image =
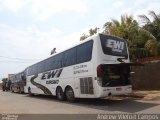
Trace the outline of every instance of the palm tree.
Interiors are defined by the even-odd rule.
[[[125,39],[127,41],[129,48],[130,54],[131,52],[130,56],[132,60],[137,60],[135,59],[143,57],[148,56],[148,50],[144,47],[147,40],[150,39],[151,39],[151,37],[150,33],[140,27],[139,26],[136,20],[133,19],[133,16],[123,15],[122,16],[120,21],[114,19],[113,18],[111,22],[107,22],[103,25],[104,31],[104,33],[108,33],[112,35],[118,36]]]
[[[132,38],[133,40],[132,36],[135,36],[132,34],[136,34],[138,30],[138,23],[134,20],[132,16],[124,15],[122,15],[121,18],[120,23],[118,20],[112,19],[112,21],[111,22],[107,22],[103,25],[104,31],[104,33],[113,35],[121,37],[127,40]]]
[[[160,15],[157,15],[154,11],[150,11],[149,14],[152,18],[153,20],[154,21],[149,20],[151,19],[145,15],[139,15],[139,16],[141,19],[144,24],[145,22],[144,29],[145,29],[149,31],[157,40],[158,41],[160,41]]]
[[[112,33],[112,29],[113,27],[112,22],[106,22],[103,26],[104,30],[103,33],[106,34],[111,35]]]
[[[160,42],[160,15],[157,15],[154,11],[150,11],[149,14],[151,16],[153,20],[149,20],[151,19],[145,15],[139,15],[139,16],[141,19],[143,23],[145,23],[144,27],[143,25],[143,29],[144,29],[150,33],[150,35],[151,35],[155,38],[151,40],[149,40],[147,41],[145,47],[150,51],[151,55],[155,56],[159,56],[160,54],[159,46]]]

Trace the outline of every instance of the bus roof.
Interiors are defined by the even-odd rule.
[[[117,39],[121,39],[124,40],[121,38],[116,36],[104,34],[102,33],[98,33],[96,34],[95,34],[91,36],[90,36],[82,41],[79,42],[81,43],[78,43],[72,46],[57,53],[53,54],[50,56],[46,58],[31,65],[26,68],[24,69],[26,69],[34,65],[39,63],[52,57],[64,52],[65,51],[77,46],[82,44],[91,40],[91,39],[94,40],[94,38],[99,37],[99,35],[103,35],[119,38]]]

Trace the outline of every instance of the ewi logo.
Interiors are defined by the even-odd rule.
[[[124,42],[122,41],[120,41],[109,39],[106,41],[106,47],[112,48],[112,51],[118,52],[122,52],[122,51],[124,48]]]
[[[44,73],[43,73],[41,78],[42,80],[47,79],[55,78],[59,78],[61,74],[63,69],[57,69],[59,70],[48,71]]]

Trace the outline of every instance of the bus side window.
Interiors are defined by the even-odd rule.
[[[77,47],[77,65],[79,63],[86,62],[90,60],[91,60],[92,54],[93,41],[92,40],[85,43],[78,46]]]
[[[74,48],[67,50],[64,54],[63,59],[63,63],[64,67],[67,66],[68,66],[76,64],[76,48]]]

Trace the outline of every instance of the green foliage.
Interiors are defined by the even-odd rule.
[[[2,82],[6,82],[8,79],[9,78],[2,78]]]
[[[156,48],[157,48],[156,55],[156,56],[160,57],[160,42],[158,42]]]
[[[87,36],[89,35],[87,35],[83,33],[81,37],[80,36],[80,41],[84,40],[89,37]]]
[[[127,42],[129,47],[130,57],[132,61],[135,61],[142,58],[154,56],[160,56],[160,15],[155,14],[155,12],[154,11],[150,11],[149,14],[152,18],[154,20],[150,20],[150,18],[145,15],[139,15],[139,16],[143,24],[145,25],[141,26],[139,25],[137,21],[132,17],[134,16],[122,15],[120,21],[113,19],[111,21],[107,21],[103,26],[103,30],[104,29],[102,33],[111,35],[118,36],[125,39]],[[89,35],[83,34],[80,39],[80,40],[84,40],[84,39],[97,33],[99,29],[99,28],[95,27],[97,28],[91,29],[89,31]]]
[[[89,31],[89,36],[91,36],[97,33],[98,33],[99,28],[95,27],[97,28],[91,29]]]
[[[160,15],[157,15],[154,11],[150,11],[149,14],[152,18],[153,20],[154,21],[149,20],[151,19],[145,15],[142,15],[138,16],[142,19],[143,24],[144,23],[146,24],[142,27],[151,33],[159,42],[160,40]]]
[[[84,40],[90,36],[94,35],[94,34],[98,33],[99,29],[98,27],[95,28],[91,29],[93,28],[89,29],[89,35],[83,33],[81,37],[80,36],[80,41]]]

